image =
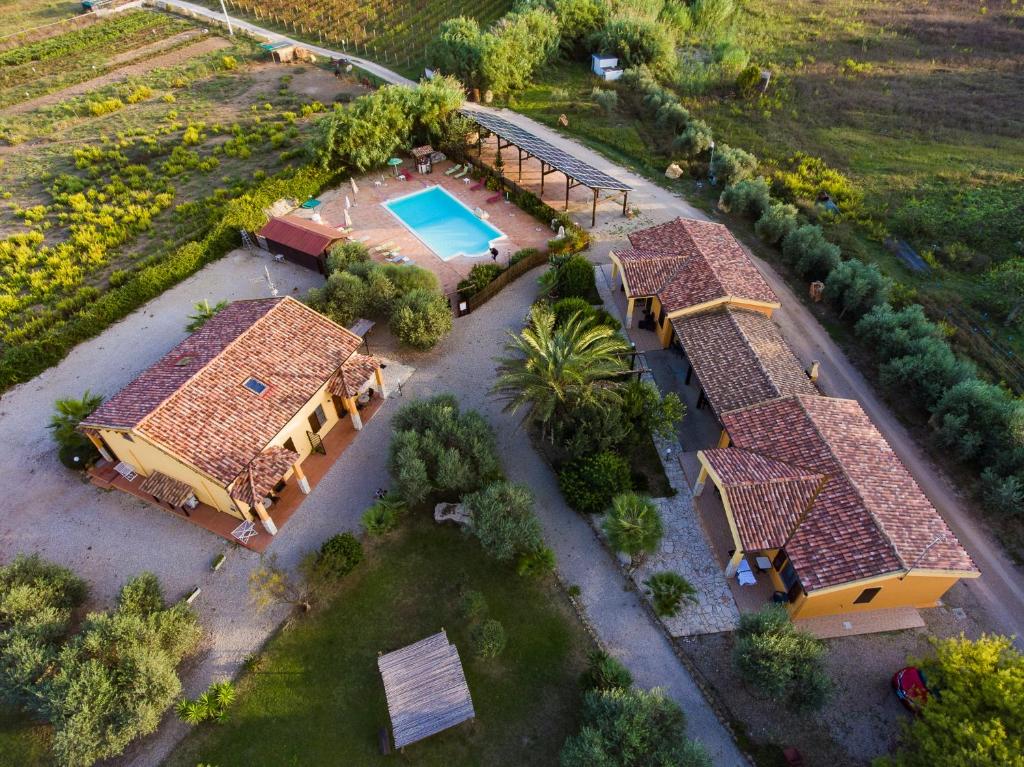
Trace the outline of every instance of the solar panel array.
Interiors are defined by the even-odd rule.
[[[631,191],[632,187],[578,159],[529,132],[493,114],[475,110],[464,109],[460,112],[482,127],[506,140],[582,184],[593,189],[607,189],[621,191]]]

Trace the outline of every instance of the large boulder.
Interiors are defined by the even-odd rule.
[[[670,179],[675,180],[681,177],[685,171],[676,163],[672,163],[667,168],[664,175]]]

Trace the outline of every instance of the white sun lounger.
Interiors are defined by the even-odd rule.
[[[467,165],[458,173],[453,176],[454,179],[459,179],[465,176],[469,173],[470,168],[471,167]]]
[[[450,176],[457,173],[464,167],[460,164],[456,164],[451,168],[447,171],[445,173],[446,176]]]

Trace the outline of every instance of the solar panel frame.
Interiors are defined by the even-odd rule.
[[[480,126],[504,139],[583,185],[593,189],[604,189],[625,192],[633,191],[632,187],[572,156],[526,130],[495,115],[477,110],[461,109],[461,114],[473,120]]]

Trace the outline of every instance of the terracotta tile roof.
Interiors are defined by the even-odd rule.
[[[186,463],[227,485],[258,455],[312,396],[328,381],[361,344],[360,338],[290,297],[236,302],[209,320],[207,324],[97,410],[83,426],[110,426],[134,429]],[[267,386],[259,395],[242,385],[251,376]],[[181,370],[177,363],[183,354],[194,358]]]
[[[721,420],[721,415],[727,411],[783,396],[798,394],[815,395],[818,391],[805,373],[800,363],[771,319],[757,311],[724,307],[707,313],[687,315],[670,320],[683,346],[715,415]]]
[[[258,234],[271,241],[282,244],[309,255],[319,256],[335,242],[344,238],[338,230],[326,225],[320,224],[295,216],[272,217]]]
[[[186,501],[194,495],[194,489],[185,482],[170,477],[158,471],[153,471],[139,486],[140,491],[154,496],[158,499],[176,507],[182,506]]]
[[[628,268],[623,264],[627,282],[634,296],[656,294],[668,313],[725,298],[746,299],[778,305],[778,299],[746,253],[724,225],[711,222],[678,218],[671,221],[629,234],[632,249],[615,255],[631,262]]]
[[[280,446],[273,446],[262,452],[249,463],[237,479],[229,494],[234,499],[239,500],[251,507],[267,496],[284,475],[300,458],[299,454]]]
[[[374,375],[374,371],[379,368],[379,363],[374,357],[360,354],[353,354],[335,375],[328,387],[330,393],[343,397],[349,397],[357,395],[364,384]]]
[[[720,467],[740,490],[735,496],[726,489],[732,506],[734,497],[750,539],[776,544],[783,530],[792,535],[785,548],[807,592],[869,577],[914,569],[937,569],[976,574],[975,564],[856,401],[813,396],[793,396],[725,413],[722,419],[735,447],[703,452],[717,472]],[[793,533],[791,523],[800,517],[799,505],[806,496],[793,480],[781,480],[790,487],[783,493],[771,493],[772,488],[762,488],[757,495],[742,489],[767,465],[781,475],[780,464],[806,473],[806,479],[827,478],[808,513]],[[736,457],[736,453],[755,455],[770,462],[747,466],[748,456]],[[781,479],[768,472],[762,485]],[[722,456],[730,451],[736,451],[726,460]]]

